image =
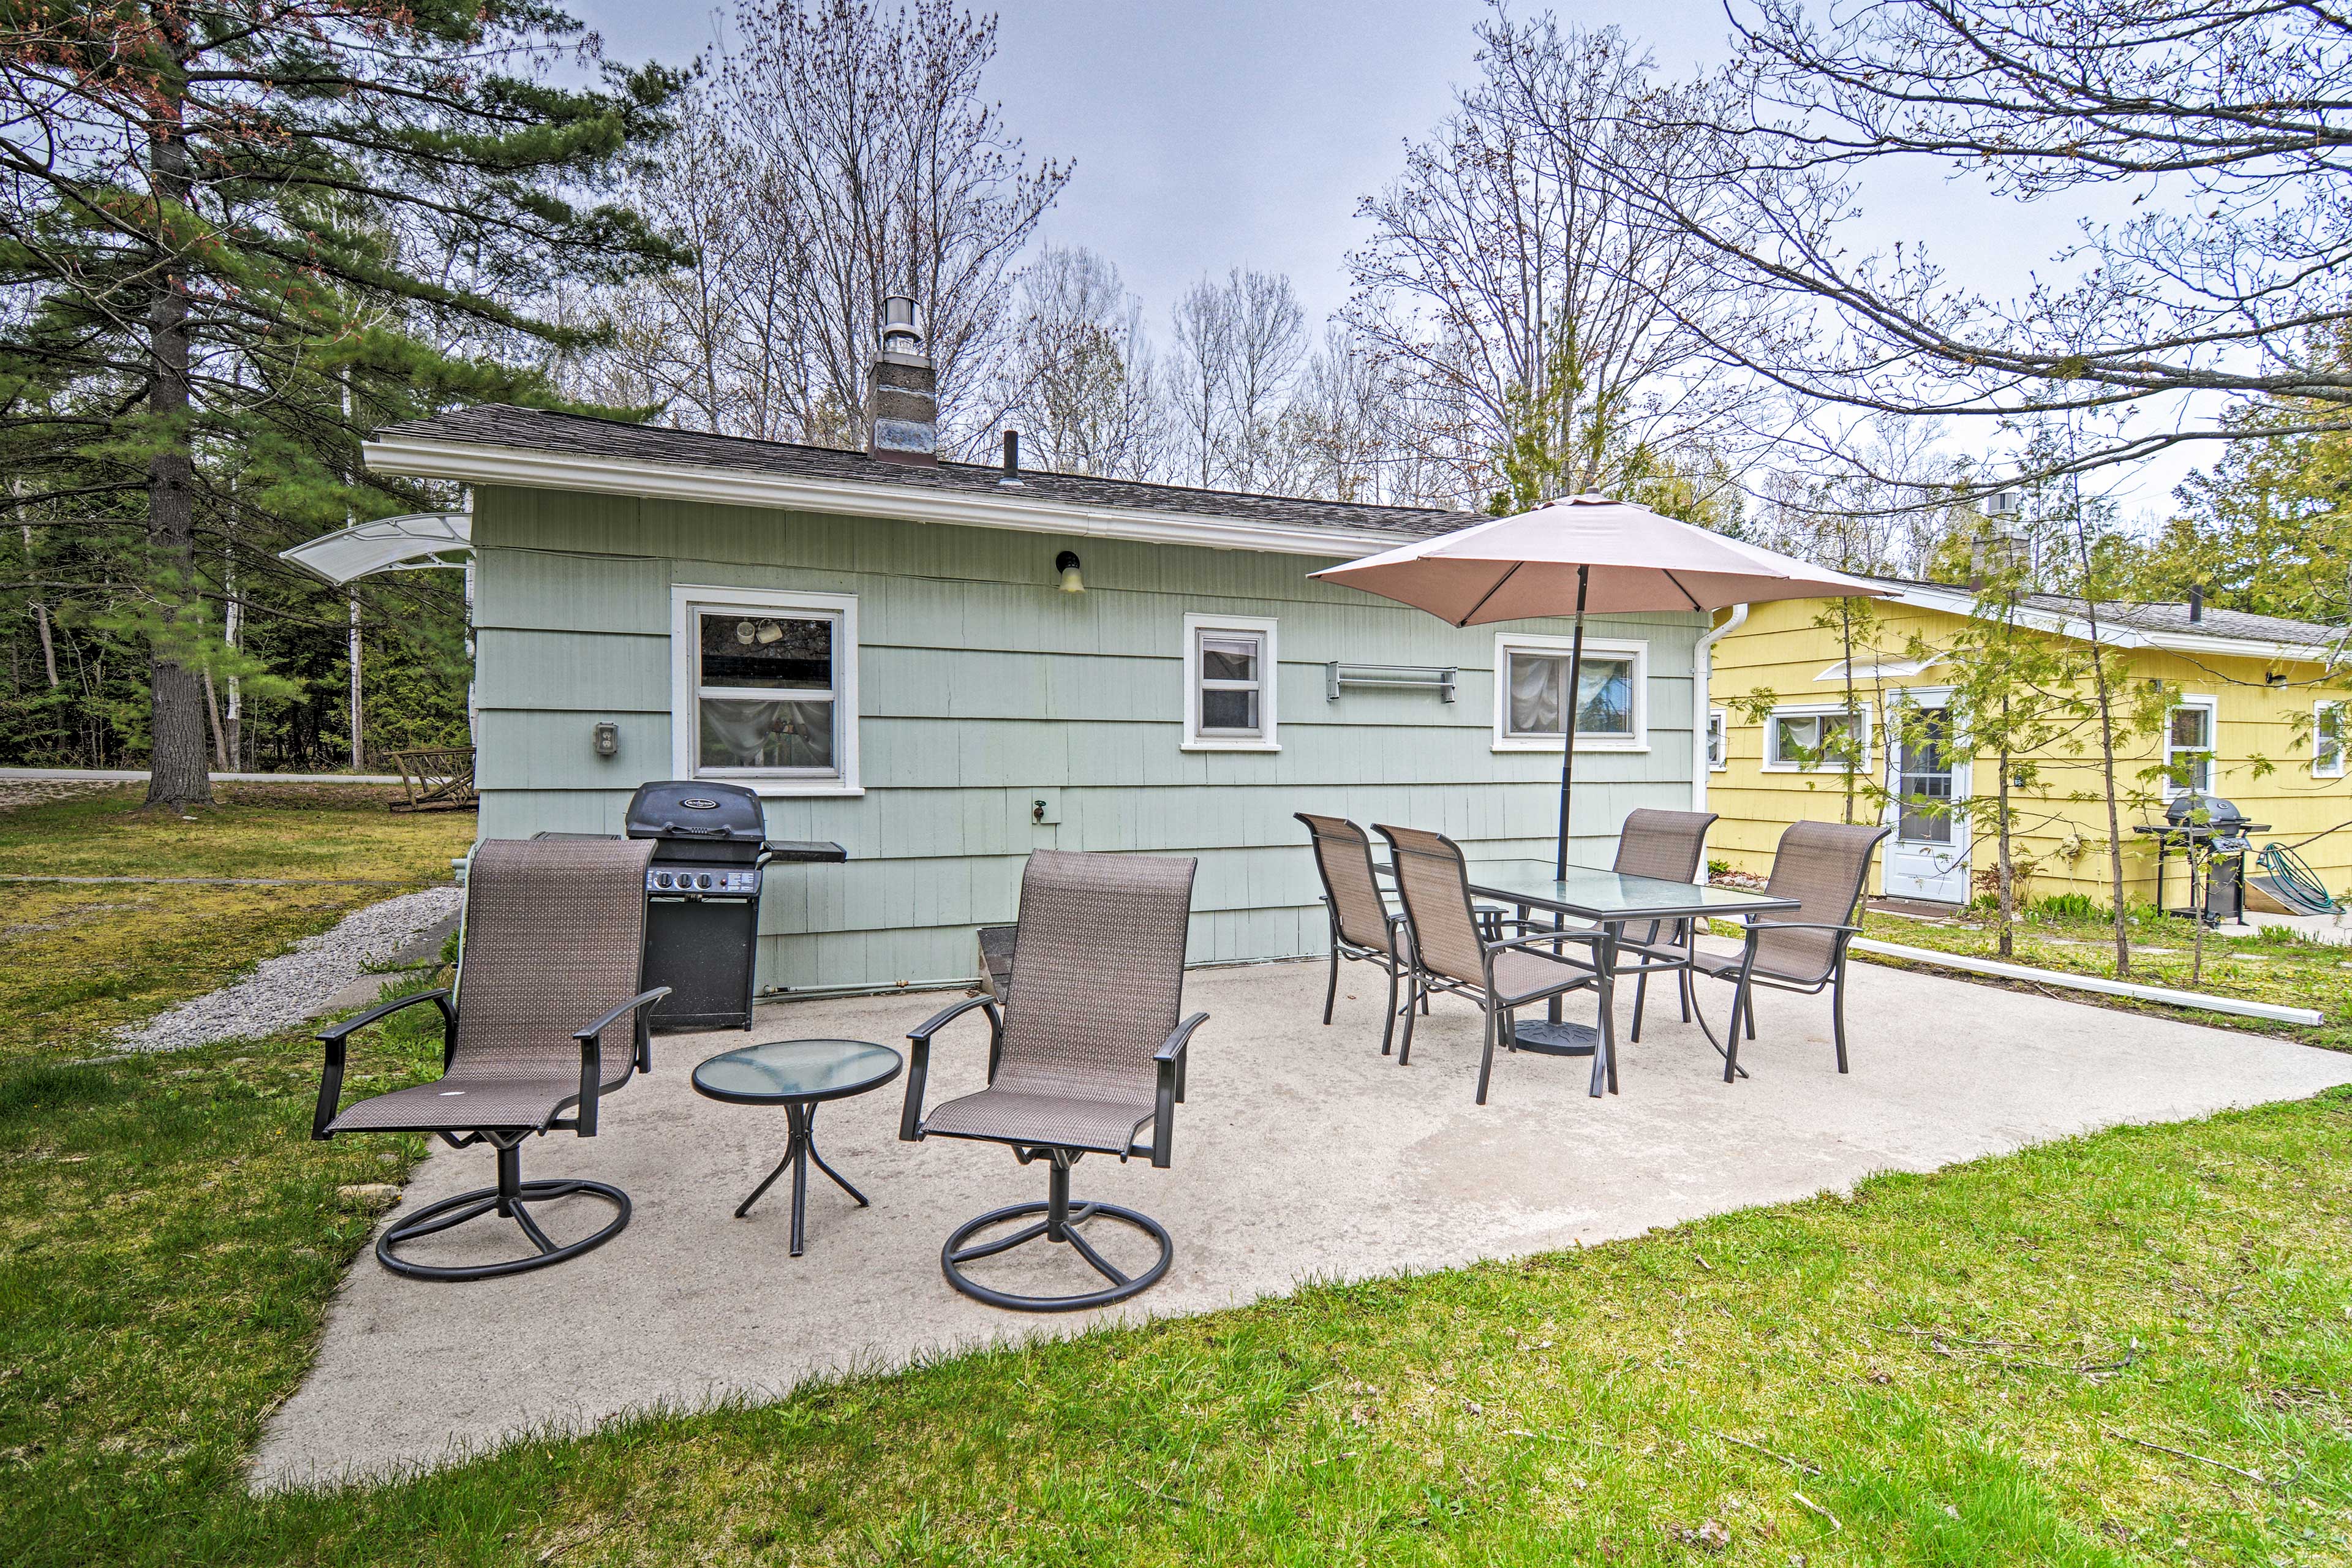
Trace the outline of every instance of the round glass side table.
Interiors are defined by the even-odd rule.
[[[868,1200],[814,1150],[812,1129],[816,1108],[824,1102],[869,1092],[897,1079],[904,1065],[899,1052],[887,1046],[846,1039],[791,1039],[754,1044],[719,1054],[698,1064],[692,1075],[693,1089],[708,1098],[729,1103],[782,1106],[789,1128],[788,1145],[781,1161],[734,1211],[741,1218],[788,1168],[793,1173],[790,1255],[802,1256],[804,1247],[807,1168],[811,1160],[862,1207]]]

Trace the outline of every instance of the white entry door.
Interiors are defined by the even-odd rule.
[[[1884,888],[1888,896],[1960,904],[1969,900],[1969,825],[1954,813],[1953,805],[1966,798],[1968,765],[1952,742],[1948,710],[1915,700],[1916,722],[1904,726],[1911,732],[1891,744],[1889,762],[1895,831],[1885,850]]]

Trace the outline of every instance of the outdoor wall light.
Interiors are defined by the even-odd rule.
[[[1059,575],[1060,591],[1069,594],[1080,594],[1085,591],[1080,559],[1075,552],[1066,550],[1058,554],[1054,564]]]
[[[598,721],[593,727],[593,742],[594,753],[603,758],[615,758],[619,750],[618,728],[614,721]]]

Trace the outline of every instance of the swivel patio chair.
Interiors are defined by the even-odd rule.
[[[1329,923],[1329,974],[1323,1024],[1331,1024],[1341,960],[1366,961],[1381,966],[1389,975],[1389,992],[1381,1049],[1383,1057],[1391,1053],[1400,981],[1408,982],[1406,1007],[1412,1007],[1418,989],[1410,985],[1412,973],[1402,914],[1390,912],[1378,885],[1369,837],[1351,820],[1301,812],[1293,814],[1309,830]]]
[[[315,1140],[352,1132],[433,1132],[455,1149],[486,1143],[497,1152],[497,1185],[436,1202],[390,1226],[375,1243],[376,1257],[387,1269],[416,1278],[472,1280],[539,1268],[585,1253],[617,1236],[631,1217],[630,1199],[616,1186],[583,1179],[522,1181],[519,1148],[525,1138],[558,1131],[595,1136],[601,1101],[650,1065],[648,1010],[669,988],[641,990],[646,873],[652,840],[487,840],[475,850],[467,877],[465,934],[457,993],[436,990],[399,998],[321,1032],[326,1061],[311,1128]],[[432,1082],[370,1098],[338,1111],[351,1035],[396,1012],[430,1002],[443,1019],[444,1072]],[[522,1258],[474,1264],[433,1265],[399,1256],[400,1247],[491,1215],[512,1221],[535,1250]],[[585,1238],[560,1245],[538,1223],[528,1205],[583,1195],[612,1205],[614,1217]],[[604,1040],[625,1018],[632,1020],[629,1045]]]
[[[1706,834],[1717,817],[1717,814],[1640,807],[1626,816],[1612,868],[1616,872],[1687,883],[1696,879]],[[1676,978],[1683,1022],[1693,1021],[1692,963],[1695,952],[1695,921],[1653,921],[1638,934],[1629,928],[1620,940],[1621,961],[1616,973],[1637,979],[1629,1040],[1639,1043],[1646,996],[1647,979],[1651,973],[1673,973]]]
[[[1762,916],[1748,921],[1741,951],[1736,955],[1695,954],[1692,971],[1735,984],[1726,1040],[1716,1045],[1725,1059],[1725,1083],[1740,1074],[1737,1053],[1743,1023],[1748,1039],[1755,1038],[1754,990],[1759,986],[1812,995],[1830,989],[1837,1068],[1842,1075],[1849,1070],[1844,1022],[1844,987],[1849,943],[1861,928],[1852,922],[1876,847],[1892,830],[1887,826],[1799,821],[1785,830],[1777,847],[1766,892],[1798,900],[1800,907],[1792,917]],[[1716,1039],[1701,1010],[1697,1019],[1712,1044]]]
[[[1547,930],[1508,941],[1488,936],[1472,900],[1465,859],[1458,846],[1443,833],[1374,825],[1389,844],[1410,931],[1409,954],[1419,991],[1459,995],[1481,1006],[1485,1026],[1475,1103],[1485,1105],[1497,1037],[1516,1051],[1515,1011],[1587,986],[1597,989],[1603,1027],[1594,1052],[1593,1093],[1616,1089],[1616,1070],[1606,1026],[1612,1001],[1611,976],[1599,971],[1600,931],[1588,929]],[[1415,1015],[1408,1005],[1399,1062],[1409,1065]],[[1585,963],[1570,960],[1560,950],[1575,943],[1596,951]]]
[[[941,1270],[953,1289],[985,1303],[1023,1311],[1068,1310],[1102,1306],[1135,1296],[1161,1279],[1172,1259],[1172,1241],[1162,1225],[1134,1210],[1103,1202],[1071,1203],[1070,1171],[1087,1152],[1148,1157],[1155,1169],[1171,1163],[1173,1107],[1183,1100],[1186,1049],[1205,1012],[1179,1019],[1194,860],[1042,850],[1031,854],[1024,871],[1015,937],[1016,976],[1002,1009],[985,994],[953,1004],[912,1032],[899,1137],[909,1142],[938,1135],[1006,1143],[1021,1164],[1048,1163],[1047,1200],[993,1209],[954,1230],[941,1249]],[[1040,1240],[1066,1246],[1108,1284],[1064,1295],[1029,1295],[994,1289],[970,1277],[964,1266]],[[931,1038],[948,1023],[976,1007],[986,1015],[991,1029],[987,1087],[923,1112]],[[1157,1257],[1138,1273],[1120,1269],[1088,1240],[1083,1229],[1098,1220],[1116,1220],[1157,1242]],[[1009,1233],[976,1239],[982,1231],[1042,1215]]]

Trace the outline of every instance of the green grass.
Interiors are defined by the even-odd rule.
[[[339,1186],[403,1178],[421,1141],[306,1139],[316,1047],[296,1037],[88,1065],[0,1060],[0,1563],[64,1564],[1199,1563],[2317,1563],[2352,1561],[2352,1094],[2095,1136],[1530,1261],[1307,1290],[1248,1309],[847,1379],[761,1406],[624,1423],[582,1439],[535,1441],[402,1485],[252,1500],[241,1476],[268,1414],[301,1380],[341,1268],[362,1247],[373,1215]],[[355,1050],[356,1089],[389,1088],[431,1070],[430,1021],[417,1018]],[[466,1333],[464,1289],[419,1287],[418,1304]],[[587,1347],[548,1378],[594,1378]]]
[[[2229,1027],[2245,1027],[2338,1050],[2352,1050],[2352,947],[2336,946],[2284,928],[2260,928],[2249,933],[2230,925],[2206,933],[2202,967],[2194,964],[2194,931],[2189,921],[2144,908],[2130,915],[2133,981],[2218,995],[2315,1009],[2324,1020],[2317,1027],[2294,1026],[2069,992],[2068,998]],[[2027,910],[2013,929],[2012,962],[2063,972],[2113,978],[2113,931],[2104,910],[2058,906],[2050,900]],[[1929,922],[1872,910],[1864,913],[1864,934],[1886,942],[1977,957],[1998,958],[1998,915],[1973,909],[1947,922]],[[1858,952],[1861,962],[1895,963]]]
[[[184,818],[139,811],[135,791],[118,791],[0,815],[0,876],[267,878],[293,885],[242,887],[179,882],[111,883],[4,882],[7,913],[0,919],[0,1061],[69,1059],[99,1051],[111,1029],[231,982],[253,965],[331,926],[352,909],[449,877],[449,860],[469,842],[475,821],[469,815],[395,816],[383,809],[387,792],[348,786],[222,785],[226,807]]]

